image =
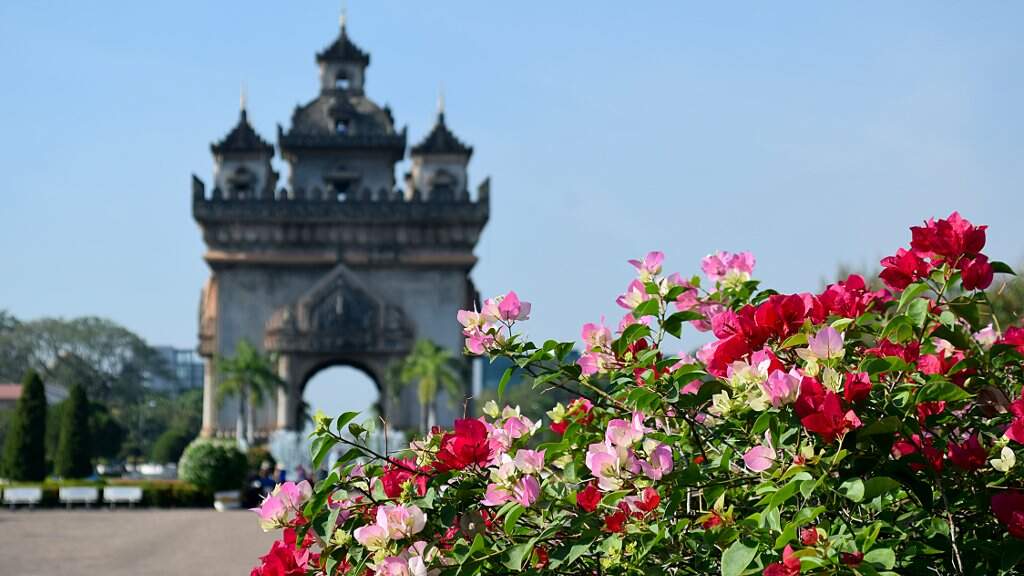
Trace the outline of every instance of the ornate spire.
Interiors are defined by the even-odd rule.
[[[220,141],[211,144],[211,151],[215,154],[222,154],[226,152],[261,152],[273,154],[274,148],[270,143],[262,139],[249,122],[247,116],[247,89],[243,82],[240,92],[240,108],[239,119],[235,127]]]
[[[247,111],[247,88],[244,80],[241,85],[240,92],[240,111],[243,116],[245,116]]]
[[[464,143],[446,126],[444,110],[444,93],[441,89],[438,100],[438,113],[436,122],[430,133],[418,144],[410,149],[412,155],[453,154],[471,156],[473,151],[472,147]]]
[[[347,0],[342,0],[342,5],[339,18],[339,24],[343,34],[346,26],[347,14]]]
[[[437,104],[437,113],[439,118],[443,120],[445,105],[444,91],[443,82],[439,84],[439,88]]]

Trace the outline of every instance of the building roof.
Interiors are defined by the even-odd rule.
[[[443,110],[438,115],[437,121],[429,134],[418,144],[411,148],[411,154],[416,155],[449,154],[456,154],[468,156],[472,156],[473,148],[459,140],[446,126]]]
[[[338,38],[332,44],[316,55],[317,62],[331,61],[350,62],[358,63],[364,67],[369,65],[370,60],[370,56],[353,43],[348,37],[344,24],[342,24]]]
[[[248,121],[246,108],[242,107],[239,120],[235,127],[221,141],[211,144],[211,149],[214,154],[219,154],[234,152],[261,152],[273,154],[274,149],[272,145],[263,139],[259,135]]]
[[[404,155],[406,140],[405,130],[397,131],[394,126],[390,111],[386,108],[382,108],[364,95],[340,90],[323,91],[315,100],[296,108],[292,116],[291,128],[286,131],[279,129],[278,141],[283,151],[300,148],[343,149],[361,148],[366,149],[385,149],[400,157]],[[345,133],[339,133],[335,124],[342,120],[346,125]]]

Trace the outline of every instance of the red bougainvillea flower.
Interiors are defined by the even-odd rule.
[[[702,523],[702,527],[706,530],[712,529],[722,524],[723,520],[717,511],[711,511],[709,515],[706,520]]]
[[[991,501],[991,508],[998,521],[1007,528],[1010,535],[1019,539],[1024,539],[1024,493],[1016,490],[999,491],[993,495]]]
[[[812,525],[800,530],[800,540],[803,545],[808,546],[813,546],[817,544],[819,539],[819,534],[817,528],[813,525]]]
[[[986,289],[990,286],[993,280],[993,269],[988,259],[985,255],[978,255],[971,258],[966,258],[960,262],[961,276],[962,285],[965,290]]]
[[[978,434],[976,433],[965,441],[959,444],[951,442],[948,449],[948,458],[954,465],[966,471],[974,471],[986,467],[988,452],[980,443]]]
[[[385,494],[390,498],[397,498],[401,496],[405,483],[412,479],[418,497],[426,496],[428,479],[426,475],[412,472],[419,469],[414,458],[407,459],[397,459],[385,466],[381,477],[381,481]]]
[[[918,360],[920,353],[920,344],[917,342],[911,342],[905,345],[896,344],[887,339],[881,339],[875,347],[865,350],[864,354],[867,356],[888,357],[895,357],[900,359],[909,364],[914,364]]]
[[[862,563],[864,555],[861,551],[858,551],[850,553],[840,553],[840,559],[842,563],[852,567],[857,567]]]
[[[308,533],[301,547],[296,547],[297,540],[295,530],[289,527],[284,530],[282,540],[275,541],[268,553],[260,558],[261,563],[251,571],[250,576],[304,576],[310,566],[317,563],[319,555],[310,552],[309,547],[313,544],[312,535]]]
[[[651,487],[648,487],[643,490],[639,499],[633,501],[633,505],[645,514],[655,511],[660,503],[660,496],[655,488]]]
[[[788,545],[783,549],[782,561],[774,563],[767,566],[762,573],[763,576],[798,576],[800,573],[800,560],[794,554],[792,547]]]
[[[848,318],[856,318],[874,307],[876,303],[886,300],[887,294],[886,290],[868,291],[865,280],[861,275],[852,274],[845,280],[830,285],[818,296],[811,296],[807,307],[811,312],[812,321],[817,324],[823,323],[831,315]]]
[[[589,400],[582,398],[577,398],[569,404],[565,411],[565,415],[556,421],[553,416],[552,422],[549,426],[552,431],[560,435],[564,434],[570,423],[576,422],[582,425],[587,425],[593,420],[594,416],[591,412],[593,405]]]
[[[931,272],[932,266],[916,253],[900,248],[895,255],[883,258],[880,262],[884,270],[878,276],[888,287],[894,290],[902,290],[912,283],[925,277]]]
[[[819,411],[825,398],[825,389],[815,378],[808,376],[804,376],[801,382],[799,394],[794,405],[794,410],[798,417],[803,418],[811,415]]]
[[[861,426],[861,422],[853,410],[843,410],[839,397],[834,392],[826,392],[819,411],[801,418],[801,423],[808,431],[818,434],[824,442],[830,443],[848,431]]]
[[[577,493],[577,504],[584,510],[588,512],[594,512],[597,508],[602,498],[602,495],[592,481],[583,489]]]
[[[619,509],[614,513],[604,517],[604,527],[606,531],[613,533],[620,533],[624,532],[625,527],[624,525],[629,516],[623,510]]]
[[[919,226],[911,227],[912,237],[911,247],[917,253],[923,256],[937,256],[953,262],[963,256],[970,256],[978,254],[984,247],[986,240],[986,232],[987,226],[975,226],[954,211],[949,217],[937,221],[930,219],[923,227]]]
[[[860,402],[864,400],[869,396],[872,386],[869,375],[864,372],[846,374],[843,389],[844,400],[851,404]]]
[[[487,440],[487,430],[485,424],[479,420],[473,419],[456,419],[454,425],[454,432],[444,433],[436,459],[435,468],[439,471],[460,470],[472,465],[485,466],[489,459],[490,451]]]
[[[1004,336],[996,342],[998,343],[1015,347],[1018,353],[1024,355],[1024,327],[1011,327],[1006,329]]]
[[[909,439],[903,438],[898,438],[894,443],[892,447],[892,454],[894,458],[898,460],[904,457],[919,453],[919,451],[921,456],[935,472],[941,472],[944,466],[944,453],[934,446],[930,438],[926,438],[922,439],[920,435],[916,434],[912,434]],[[913,462],[908,466],[914,470],[919,471],[924,469],[924,465],[918,462]]]

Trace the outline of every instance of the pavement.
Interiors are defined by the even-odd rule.
[[[279,534],[262,533],[255,514],[247,511],[181,510],[25,510],[9,511],[5,509],[0,512],[0,574],[23,576],[172,576],[246,576]]]

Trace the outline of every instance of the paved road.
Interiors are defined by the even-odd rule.
[[[276,534],[264,534],[259,528],[254,514],[246,511],[218,512],[211,510],[77,510],[69,511],[39,510],[11,512],[3,509],[0,513],[0,574],[15,576],[162,576],[247,576],[259,557],[268,550]]]

